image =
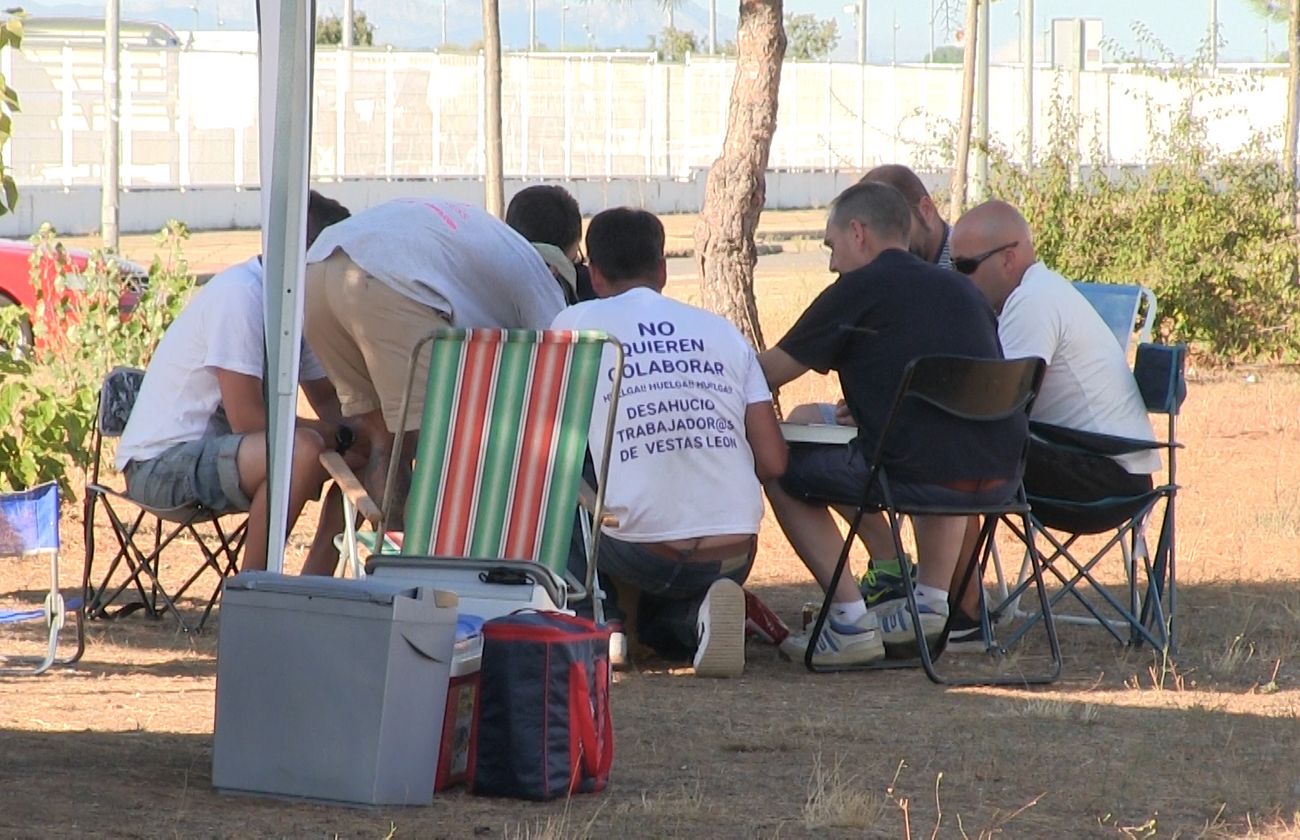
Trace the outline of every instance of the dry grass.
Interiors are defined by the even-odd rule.
[[[216,795],[209,787],[216,637],[186,638],[170,622],[134,617],[92,624],[87,658],[77,669],[36,679],[0,679],[0,835],[18,837],[286,836],[389,837],[1061,837],[1300,837],[1300,507],[1300,374],[1264,367],[1251,383],[1230,372],[1198,372],[1181,423],[1179,542],[1179,650],[1172,658],[1121,648],[1097,629],[1062,625],[1066,678],[1048,690],[939,689],[913,671],[811,676],[765,647],[750,645],[746,676],[733,681],[695,681],[685,670],[652,663],[623,677],[612,693],[618,742],[609,792],[546,804],[483,799],[458,792],[439,797],[433,808],[357,810]],[[752,586],[791,624],[816,590],[770,517],[764,526]],[[767,340],[776,340],[824,281],[820,273],[760,285]],[[11,563],[0,574],[0,599],[29,603],[45,570]],[[833,381],[810,378],[785,390],[783,405],[835,396]],[[71,510],[64,517],[65,559],[74,577],[82,558],[79,515]],[[1042,653],[1031,644],[1010,657],[1004,667],[1029,668]],[[0,628],[0,644],[35,644],[30,629]],[[301,532],[290,543],[290,569],[301,563],[307,541]],[[1108,565],[1101,576],[1114,584],[1118,570]]]

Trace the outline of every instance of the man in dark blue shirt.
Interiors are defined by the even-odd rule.
[[[831,251],[830,268],[841,276],[817,297],[777,346],[759,355],[765,376],[773,390],[810,370],[838,372],[848,407],[860,430],[857,442],[841,447],[820,445],[793,447],[785,478],[766,483],[768,497],[788,540],[824,588],[829,582],[843,542],[829,511],[831,505],[858,504],[869,472],[864,453],[874,451],[907,363],[920,356],[938,354],[1001,358],[995,315],[985,299],[964,276],[937,267],[907,252],[912,218],[905,199],[895,188],[879,183],[861,183],[846,190],[832,204],[825,240]],[[1011,496],[1020,476],[1002,474],[1017,460],[1027,433],[1023,416],[986,425],[975,438],[966,427],[956,435],[953,421],[930,406],[907,404],[884,460],[897,500],[938,504],[1001,501]],[[865,664],[890,652],[901,655],[914,649],[915,634],[905,601],[890,601],[869,612],[851,576],[845,575],[833,595],[831,617],[816,644],[814,661],[820,664]],[[948,591],[967,525],[964,517],[914,516],[919,569],[918,598],[924,635],[932,643],[942,634],[948,613]],[[784,649],[799,656],[808,640],[793,636]]]

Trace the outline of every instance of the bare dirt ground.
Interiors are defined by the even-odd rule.
[[[1180,649],[1172,659],[1120,647],[1095,628],[1062,626],[1066,676],[1050,689],[941,689],[913,670],[814,676],[753,642],[744,678],[709,682],[655,662],[622,676],[612,693],[618,746],[608,792],[549,804],[483,799],[459,792],[438,796],[431,808],[365,810],[220,795],[210,785],[216,633],[188,637],[169,619],[126,618],[89,624],[86,657],[75,667],[36,678],[0,678],[0,837],[665,837],[1183,837],[1300,836],[1300,481],[1300,374],[1275,368],[1227,372],[1195,371],[1183,421],[1179,521]],[[752,585],[792,625],[816,589],[769,516]],[[763,282],[759,288],[769,342],[779,335],[826,280],[820,275]],[[0,600],[31,603],[42,571],[38,564],[6,563],[0,573]],[[71,593],[85,553],[79,510],[69,507],[63,517],[65,580]],[[782,394],[783,405],[834,395],[826,381],[808,381]],[[0,628],[5,652],[32,641],[36,630]],[[301,563],[308,538],[302,525],[289,544],[290,569]],[[1032,644],[1018,661],[1030,666],[1040,653]],[[174,572],[190,562],[180,546]]]

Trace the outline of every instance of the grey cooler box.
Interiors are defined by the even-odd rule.
[[[367,805],[431,804],[457,618],[456,594],[389,581],[287,576],[263,572],[246,572],[227,580],[220,620],[212,783],[216,789]]]

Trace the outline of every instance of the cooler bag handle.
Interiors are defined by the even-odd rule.
[[[598,733],[592,701],[592,694],[585,669],[577,662],[570,664],[570,730],[576,735],[577,746],[582,755],[582,771],[597,783],[597,789],[603,787],[612,765],[613,753],[612,720],[607,696],[605,660],[596,662],[597,677],[600,682],[597,688],[597,699],[603,701],[599,704],[601,713],[601,732]],[[570,791],[575,793],[582,780],[575,766]]]

